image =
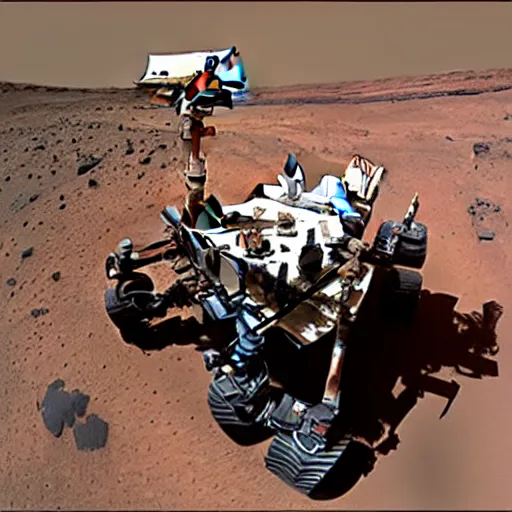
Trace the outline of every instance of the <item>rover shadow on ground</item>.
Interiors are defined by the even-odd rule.
[[[334,487],[325,493],[331,498],[342,496],[354,486],[362,476],[371,472],[378,457],[398,448],[400,440],[396,429],[427,392],[446,398],[446,405],[440,416],[447,414],[464,380],[469,378],[498,377],[498,364],[494,358],[499,350],[495,329],[504,309],[493,300],[484,304],[481,312],[461,313],[456,310],[458,299],[450,295],[423,290],[416,316],[412,323],[405,324],[383,313],[382,305],[381,284],[377,278],[367,299],[347,350],[341,384],[340,433],[350,432],[372,449],[366,451],[360,447],[341,459],[338,472],[329,476],[329,484]],[[276,338],[276,346],[269,354],[270,366],[287,392],[315,404],[322,399],[333,339],[322,341],[322,346],[306,348],[301,354]]]

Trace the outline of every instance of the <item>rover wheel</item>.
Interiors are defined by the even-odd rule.
[[[392,261],[393,264],[417,269],[421,269],[425,263],[427,251],[428,233],[427,227],[423,224],[419,223],[414,223],[413,228],[409,230],[401,232],[397,243],[393,250]],[[374,243],[378,249],[378,253],[382,248],[387,255],[391,249],[391,244],[395,237],[396,229],[403,229],[402,225],[394,221],[385,221],[380,225],[376,235]]]
[[[421,294],[423,280],[422,275],[418,272],[411,270],[399,268],[393,268],[387,273],[384,293],[382,297],[385,315],[390,319],[402,321],[409,324],[414,318],[419,302]]]
[[[413,230],[406,232],[402,234],[396,248],[394,258],[397,264],[412,268],[421,269],[425,263],[427,251],[428,231],[427,227],[423,224],[415,222]]]
[[[303,450],[295,441],[292,435],[279,433],[272,442],[265,458],[265,462],[267,469],[286,483],[300,492],[315,500],[333,499],[344,494],[364,475],[368,474],[372,469],[375,457],[372,449],[348,436],[343,438],[328,449],[311,454]]]
[[[134,273],[130,278],[120,282],[105,291],[104,299],[106,311],[110,319],[119,330],[127,332],[131,330],[144,327],[148,321],[145,311],[145,307],[152,298],[152,293],[154,285],[150,277],[141,273]]]
[[[210,384],[208,391],[208,402],[211,413],[216,422],[225,434],[236,443],[243,446],[250,446],[261,442],[269,438],[274,434],[273,430],[258,421],[258,417],[250,414],[246,416],[235,409],[233,402],[233,397],[237,392],[236,386],[233,386],[233,382],[228,376],[224,375],[219,378],[221,379],[214,378]],[[263,410],[270,401],[269,393],[264,393],[259,400],[255,397],[255,404],[248,402],[245,408],[250,410],[251,407]]]

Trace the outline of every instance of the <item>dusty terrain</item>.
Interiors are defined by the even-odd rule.
[[[512,71],[460,73],[313,88],[307,87],[256,91],[249,105],[218,113],[210,122],[217,127],[218,137],[205,143],[210,169],[209,188],[225,202],[241,201],[258,181],[274,181],[289,151],[296,153],[306,169],[311,187],[321,174],[340,171],[356,151],[389,169],[367,237],[372,235],[381,220],[402,216],[415,190],[421,194],[420,218],[430,227],[430,251],[424,273],[424,287],[432,293],[422,300],[421,325],[407,341],[411,344],[400,361],[405,372],[426,355],[445,381],[456,380],[461,388],[447,415],[439,419],[447,399],[427,392],[397,427],[397,448],[379,456],[374,470],[343,497],[333,502],[313,503],[292,490],[265,470],[263,460],[267,443],[251,448],[236,447],[214,424],[205,402],[209,376],[193,346],[171,346],[147,354],[123,342],[103,311],[104,258],[126,234],[141,243],[153,241],[163,233],[157,212],[166,204],[180,203],[184,194],[176,144],[176,118],[173,110],[144,108],[148,99],[131,90],[75,91],[4,85],[0,95],[0,288],[2,308],[0,316],[2,410],[0,508],[93,509],[494,509],[510,507],[512,492],[509,484],[512,419],[510,401],[512,354],[507,334],[511,328],[512,287],[508,251],[512,247],[509,192],[512,188]],[[497,331],[499,375],[472,379],[454,372],[452,312],[448,295],[454,298],[457,313],[480,311],[483,303],[495,299],[505,310]],[[93,452],[78,451],[69,428],[58,440],[46,430],[38,408],[49,384],[58,379],[90,396],[88,413],[95,413],[110,424],[107,447]],[[495,240],[479,241],[468,208],[478,198],[501,207],[487,217]],[[81,159],[90,155],[103,159],[94,169],[78,176]],[[368,365],[377,371],[388,350],[382,345]],[[46,315],[33,316],[30,311],[44,307]],[[21,252],[33,247],[32,255],[22,259]]]

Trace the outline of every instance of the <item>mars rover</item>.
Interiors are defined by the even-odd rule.
[[[185,100],[187,88],[177,98],[177,114],[197,115],[190,137],[190,165],[186,173],[189,196],[182,211],[169,205],[160,212],[168,236],[140,250],[126,237],[106,259],[106,275],[114,283],[105,291],[106,314],[120,331],[147,333],[155,321],[166,316],[170,308],[195,307],[197,319],[205,325],[224,325],[225,339],[202,353],[207,370],[213,373],[207,399],[213,417],[222,430],[238,444],[251,445],[273,437],[265,459],[266,467],[290,486],[314,499],[333,498],[329,483],[348,461],[346,454],[363,443],[339,425],[343,410],[341,378],[345,354],[350,348],[351,332],[376,274],[384,276],[382,294],[388,311],[406,320],[413,317],[422,286],[421,270],[426,259],[427,227],[416,220],[419,203],[416,194],[402,220],[382,223],[372,244],[363,241],[385,169],[356,154],[342,176],[324,176],[315,187],[307,189],[306,174],[296,156],[289,154],[276,184],[258,184],[242,204],[222,205],[215,196],[203,197],[206,178],[205,159],[198,149],[201,135],[212,135],[202,124],[201,107],[230,106],[222,89],[198,90]],[[316,402],[304,400],[279,387],[278,373],[297,371],[286,359],[270,366],[265,354],[281,343],[314,359],[316,347],[329,347],[325,369],[323,391]],[[151,278],[139,270],[157,262],[169,264],[170,287],[158,293]]]

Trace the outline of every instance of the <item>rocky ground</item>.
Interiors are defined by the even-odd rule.
[[[511,237],[509,192],[512,188],[512,70],[473,72],[372,82],[256,91],[249,103],[211,118],[219,135],[205,142],[210,172],[208,187],[224,202],[240,201],[260,181],[274,182],[288,152],[294,152],[305,168],[312,187],[323,173],[339,173],[356,152],[389,169],[367,237],[371,237],[382,219],[402,217],[415,191],[420,192],[420,217],[430,228],[430,251],[424,273],[425,289],[416,331],[408,334],[409,348],[397,355],[403,375],[420,366],[461,387],[447,414],[439,420],[448,397],[427,391],[394,430],[392,421],[383,417],[378,422],[392,430],[372,472],[337,501],[314,503],[288,488],[263,468],[267,443],[250,448],[236,447],[213,423],[205,399],[209,379],[199,353],[185,343],[146,353],[124,343],[103,312],[104,258],[126,234],[141,243],[155,241],[163,232],[158,213],[165,204],[181,204],[184,189],[176,139],[177,120],[172,109],[147,109],[148,99],[132,90],[87,91],[4,85],[0,88],[0,315],[2,412],[0,492],[0,508],[117,509],[375,509],[506,508],[512,499],[508,478],[512,416],[509,405],[512,359],[506,333],[511,329],[512,281],[508,271]],[[497,329],[498,367],[473,380],[456,372],[461,345],[473,354],[495,343],[493,335],[480,336],[478,315],[466,316],[494,299],[505,311]],[[52,384],[72,392],[67,398],[71,416],[60,438],[52,436],[44,422],[46,389]],[[83,438],[86,420],[101,426],[109,441],[89,451]],[[381,372],[387,351],[381,347],[368,366]],[[466,341],[453,343],[455,323],[466,326]]]

